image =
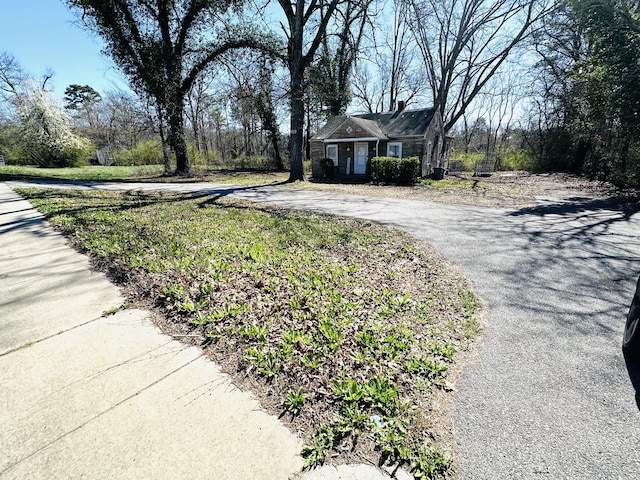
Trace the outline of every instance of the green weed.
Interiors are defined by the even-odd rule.
[[[464,337],[471,340],[476,338],[480,333],[482,329],[478,320],[474,318],[471,318],[464,323]]]
[[[386,377],[380,376],[375,376],[368,381],[364,387],[364,400],[375,410],[388,415],[394,415],[398,412],[399,406],[399,393],[396,386],[391,380]]]
[[[122,310],[126,308],[126,304],[122,304],[122,305],[117,306],[106,310],[102,312],[102,317],[107,317],[115,315],[117,313]]]
[[[408,372],[417,374],[430,380],[436,380],[443,377],[449,368],[434,360],[420,356],[415,356],[404,363],[404,369]]]
[[[436,479],[447,478],[452,471],[452,460],[442,453],[442,451],[437,446],[431,447],[420,445],[414,451],[411,457],[410,473],[417,479],[435,480]]]
[[[456,350],[455,344],[449,341],[444,343],[434,341],[430,341],[428,345],[429,350],[433,354],[441,357],[450,362],[454,361]]]
[[[243,336],[249,339],[257,340],[258,342],[262,344],[266,342],[268,334],[268,328],[264,325],[259,325],[255,323],[243,327],[238,330],[239,335]]]
[[[360,406],[355,402],[346,402],[341,404],[339,414],[335,416],[336,430],[343,436],[350,436],[357,437],[362,434],[367,420],[369,418],[367,413],[361,410]]]
[[[480,305],[479,300],[473,292],[466,290],[461,290],[457,289],[456,292],[461,302],[464,309],[464,315],[468,318],[473,316]]]
[[[407,435],[408,422],[401,419],[387,418],[376,430],[376,447],[381,451],[383,460],[390,458],[395,462],[405,459],[410,455],[410,449],[405,445],[406,433]]]
[[[341,380],[335,380],[333,387],[333,392],[336,397],[346,402],[358,402],[365,396],[365,388],[355,379],[343,379]]]
[[[302,455],[305,459],[305,468],[306,468],[323,464],[327,456],[333,448],[336,437],[335,433],[329,425],[324,424],[320,428],[312,437],[310,444],[303,446]]]
[[[306,401],[306,397],[304,394],[302,388],[290,391],[289,391],[283,403],[284,410],[290,413],[294,416],[298,415],[302,409]]]
[[[245,359],[247,360],[255,366],[260,374],[268,378],[273,378],[280,370],[280,366],[276,352],[268,351],[263,351],[253,347],[248,349]]]

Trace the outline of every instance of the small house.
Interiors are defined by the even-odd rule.
[[[324,127],[310,139],[313,177],[322,178],[325,174],[320,161],[324,158],[333,160],[335,176],[341,178],[352,178],[365,177],[368,159],[378,156],[385,156],[403,158],[417,156],[421,162],[421,173],[424,178],[434,173],[434,169],[446,169],[449,147],[440,113],[434,108],[410,110],[404,108],[404,102],[398,102],[398,108],[395,112],[337,116],[330,118]]]

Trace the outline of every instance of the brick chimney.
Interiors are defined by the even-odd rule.
[[[397,111],[398,113],[403,111],[404,110],[406,106],[406,102],[404,101],[399,100],[397,103]]]

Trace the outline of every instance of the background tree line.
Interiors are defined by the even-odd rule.
[[[255,2],[233,0],[67,0],[81,23],[101,37],[107,53],[129,82],[129,91],[96,92],[90,85],[69,85],[62,105],[49,95],[46,78],[33,80],[7,51],[0,58],[0,87],[3,98],[0,126],[0,148],[6,158],[58,165],[83,161],[91,149],[109,148],[120,163],[164,162],[167,173],[187,174],[193,165],[208,164],[221,166],[289,169],[291,180],[303,179],[309,137],[332,115],[353,111],[392,111],[399,99],[414,107],[438,107],[453,138],[454,157],[466,161],[494,155],[502,168],[574,172],[636,188],[640,180],[640,146],[636,138],[640,92],[639,42],[640,12],[637,3],[626,0],[302,0]]]

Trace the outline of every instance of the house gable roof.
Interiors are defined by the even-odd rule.
[[[396,138],[412,136],[421,136],[425,134],[436,112],[435,108],[428,108],[426,109],[407,110],[385,113],[375,113],[361,114],[349,116],[339,116],[331,117],[326,124],[317,134],[312,137],[313,140],[324,140],[331,139],[336,132],[341,129],[346,122],[350,120],[365,130],[371,133],[373,137],[385,140],[392,138]]]
[[[382,130],[379,125],[375,120],[367,119],[362,118],[357,116],[351,116],[350,120],[359,125],[364,129],[368,131],[377,138],[382,139],[386,139],[388,138]]]
[[[315,135],[311,138],[317,140],[323,140],[333,138],[339,132],[347,133],[348,129],[350,123],[358,130],[367,132],[369,136],[381,139],[387,139],[387,137],[381,130],[379,125],[375,121],[354,116],[336,116],[330,118],[323,128]]]
[[[420,136],[424,135],[428,128],[436,112],[435,108],[429,108],[425,109],[407,110],[385,113],[356,115],[359,118],[375,121],[379,124],[382,131],[389,137]]]

